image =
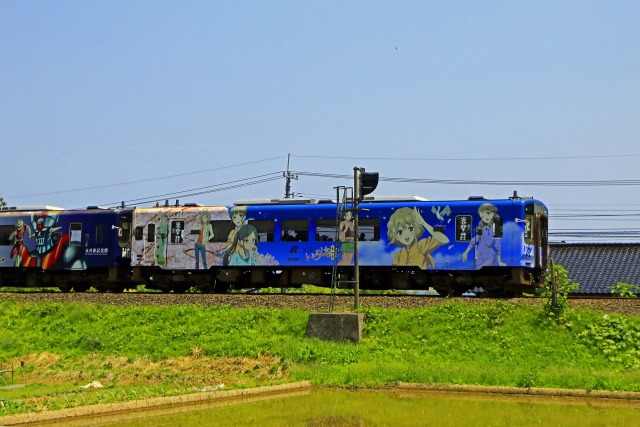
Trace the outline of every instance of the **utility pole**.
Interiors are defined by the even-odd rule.
[[[289,169],[290,159],[290,153],[288,153],[287,168],[286,172],[283,172],[283,176],[284,176],[286,180],[285,189],[285,198],[289,198],[293,197],[293,193],[291,191],[291,180],[293,179],[297,180],[299,175],[291,173]]]

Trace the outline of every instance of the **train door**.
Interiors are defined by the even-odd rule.
[[[546,214],[538,211],[535,215],[535,252],[536,254],[535,267],[542,270],[546,270],[547,266],[548,252],[548,218]]]
[[[71,222],[69,225],[69,238],[68,245],[64,253],[64,260],[65,268],[76,270],[83,270],[87,268],[85,260],[86,249],[89,239],[89,234],[83,234],[83,224],[80,222]]]
[[[139,265],[148,266],[157,265],[155,264],[163,265],[166,258],[164,251],[167,248],[162,248],[158,246],[156,240],[157,240],[156,223],[154,222],[146,222],[145,224],[136,227],[134,236],[133,251],[136,255],[136,263]]]
[[[118,244],[121,249],[121,257],[125,259],[130,259],[131,255],[131,242],[132,212],[124,212],[120,214],[118,232]]]

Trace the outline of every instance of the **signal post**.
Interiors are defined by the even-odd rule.
[[[305,336],[325,340],[342,341],[349,340],[357,343],[361,339],[364,320],[364,315],[360,313],[310,313]],[[358,228],[359,206],[362,197],[374,191],[377,186],[379,177],[377,172],[369,173],[363,168],[354,167],[354,198],[353,202],[354,218],[354,311],[359,310],[359,287],[360,283],[359,266],[359,237]]]

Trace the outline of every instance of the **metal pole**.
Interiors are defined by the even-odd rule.
[[[354,216],[354,310],[358,310],[359,306],[359,266],[358,233],[358,209],[360,194],[360,169],[354,166],[354,201],[353,205],[354,213],[353,218]]]

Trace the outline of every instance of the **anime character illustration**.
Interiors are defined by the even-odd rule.
[[[167,214],[162,214],[157,230],[156,255],[156,261],[158,265],[165,265],[166,263],[165,251],[167,243],[167,238],[169,234],[169,218]]]
[[[475,238],[470,241],[467,249],[463,252],[462,257],[463,261],[466,262],[471,249],[475,246],[476,267],[493,266],[502,266],[507,265],[501,259],[501,235],[500,230],[496,230],[501,224],[501,219],[497,212],[497,207],[490,203],[484,203],[479,207],[478,212],[481,220],[476,230]]]
[[[351,265],[355,250],[354,233],[353,211],[348,210],[343,213],[339,228],[339,235],[341,259],[339,260],[338,265]]]
[[[392,265],[397,266],[417,266],[423,269],[431,268],[435,267],[435,261],[431,253],[441,246],[449,242],[449,238],[441,232],[435,231],[433,227],[424,220],[417,208],[412,208],[405,207],[399,209],[392,214],[388,222],[388,233],[389,245],[394,244],[402,248],[395,256]],[[420,239],[426,229],[431,236]]]
[[[233,243],[235,235],[238,231],[241,226],[245,223],[247,210],[246,206],[235,206],[229,210],[229,216],[234,225],[234,229],[232,229],[228,236],[227,240],[228,246],[231,246]]]
[[[10,234],[9,239],[14,241],[14,243],[10,253],[10,258],[14,260],[14,266],[19,267],[22,263],[22,253],[24,249],[24,238],[25,234],[28,234],[28,237],[33,237],[31,229],[22,219],[18,219],[13,232]]]
[[[30,253],[31,257],[36,259],[36,266],[45,269],[53,265],[57,261],[59,254],[57,249],[60,243],[58,239],[54,238],[54,232],[58,231],[61,227],[53,227],[58,223],[59,214],[46,211],[37,215],[31,213],[31,224],[34,230],[33,235],[36,240],[36,249]]]
[[[199,232],[195,244],[195,269],[199,269],[199,262],[201,258],[205,270],[208,269],[206,256],[207,254],[206,249],[206,245],[214,236],[213,228],[210,222],[211,220],[211,213],[207,211],[204,211],[200,213],[198,220]]]
[[[434,206],[431,208],[431,212],[437,217],[440,222],[444,222],[446,218],[446,217],[451,215],[451,211],[449,206],[444,206],[446,207],[442,208],[439,206]]]
[[[258,236],[257,229],[252,224],[243,224],[234,235],[234,240],[231,246],[226,249],[223,255],[223,265],[238,265],[242,266],[259,265],[258,258],[257,248],[256,244]]]

